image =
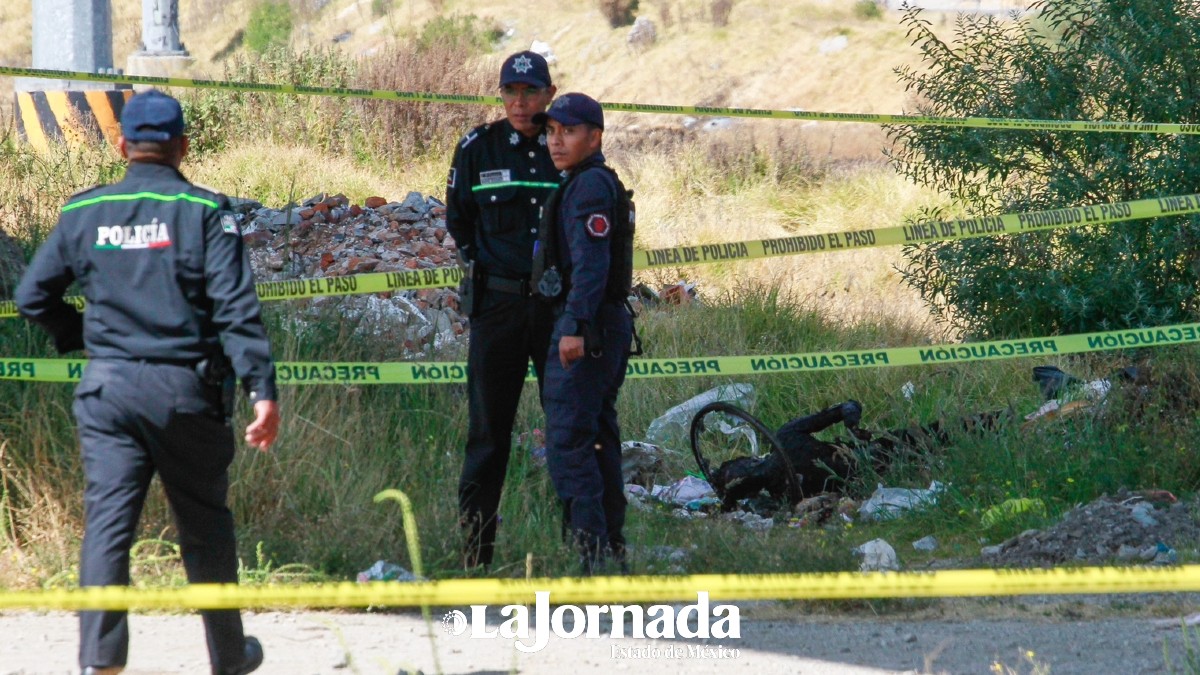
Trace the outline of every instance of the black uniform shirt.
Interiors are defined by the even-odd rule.
[[[63,208],[57,226],[37,252],[15,293],[20,314],[49,330],[60,353],[86,347],[89,357],[189,362],[201,360],[223,348],[253,400],[275,400],[275,372],[242,237],[226,197],[191,184],[173,167],[147,163],[130,163],[123,181],[76,194]],[[62,300],[71,282],[78,281],[87,304],[82,319],[76,309]]]
[[[447,228],[466,257],[476,262],[483,273],[514,279],[526,279],[530,277],[533,245],[536,240],[540,209],[561,178],[549,155],[544,133],[531,138],[518,132],[505,119],[475,128],[463,138],[455,152],[447,183]]]

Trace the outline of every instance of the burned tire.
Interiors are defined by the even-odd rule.
[[[751,427],[769,447],[769,452],[763,455],[776,454],[785,470],[788,506],[798,503],[800,496],[800,489],[793,465],[772,431],[753,415],[737,406],[723,401],[717,401],[706,405],[694,415],[690,428],[690,441],[693,454],[699,468],[705,479],[713,488],[719,498],[725,499],[724,490],[714,482],[714,476],[717,466],[713,466],[712,458],[706,457],[701,447],[701,437],[706,428],[705,419],[709,414],[717,413],[726,415],[737,419]]]

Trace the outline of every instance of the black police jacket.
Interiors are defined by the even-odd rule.
[[[475,128],[461,140],[455,152],[447,183],[447,228],[468,260],[474,260],[482,273],[514,279],[527,279],[530,275],[533,245],[537,238],[537,226],[542,205],[560,182],[561,176],[550,158],[544,133],[531,138],[517,132],[505,119]]]
[[[274,366],[241,233],[226,197],[191,184],[176,169],[159,164],[131,163],[122,181],[75,194],[63,208],[57,226],[36,253],[18,287],[15,298],[20,314],[49,330],[60,353],[86,347],[90,358],[138,359],[186,363],[196,362],[224,351],[253,400],[274,400],[276,395]],[[82,317],[63,297],[69,285],[77,280],[87,304]]]

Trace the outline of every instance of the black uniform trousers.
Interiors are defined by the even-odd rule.
[[[465,531],[464,566],[490,565],[493,557],[501,495],[511,451],[514,420],[531,358],[534,364],[540,395],[545,367],[545,357],[553,327],[550,309],[542,302],[528,295],[485,289],[478,300],[478,309],[471,318],[468,358],[469,422],[465,458],[459,484],[460,521]]]
[[[625,550],[623,530],[627,505],[621,466],[621,443],[616,404],[620,388],[624,382],[632,337],[632,318],[624,305],[607,301],[601,305],[597,321],[602,335],[602,351],[597,357],[589,354],[565,369],[561,365],[556,334],[547,354],[547,372],[543,403],[546,416],[547,466],[556,491],[563,503],[565,532],[580,552],[583,573],[590,576],[608,556],[623,569]]]
[[[233,516],[227,505],[228,473],[235,449],[232,429],[224,422],[219,388],[203,384],[192,366],[105,359],[90,361],[76,390],[74,406],[85,476],[85,530],[80,569],[80,586],[129,585],[130,551],[152,476],[158,472],[175,519],[182,559],[190,583],[237,583],[237,560]],[[125,611],[82,611],[81,622],[80,666],[123,666],[127,661],[129,630]],[[244,658],[245,640],[238,610],[201,611],[214,674],[238,668]]]

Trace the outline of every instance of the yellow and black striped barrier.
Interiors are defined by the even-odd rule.
[[[17,129],[22,138],[32,146],[44,152],[53,140],[62,140],[70,144],[85,143],[98,136],[115,145],[120,132],[119,119],[125,103],[133,94],[132,89],[116,90],[62,91],[37,91],[19,92],[15,93]]]

